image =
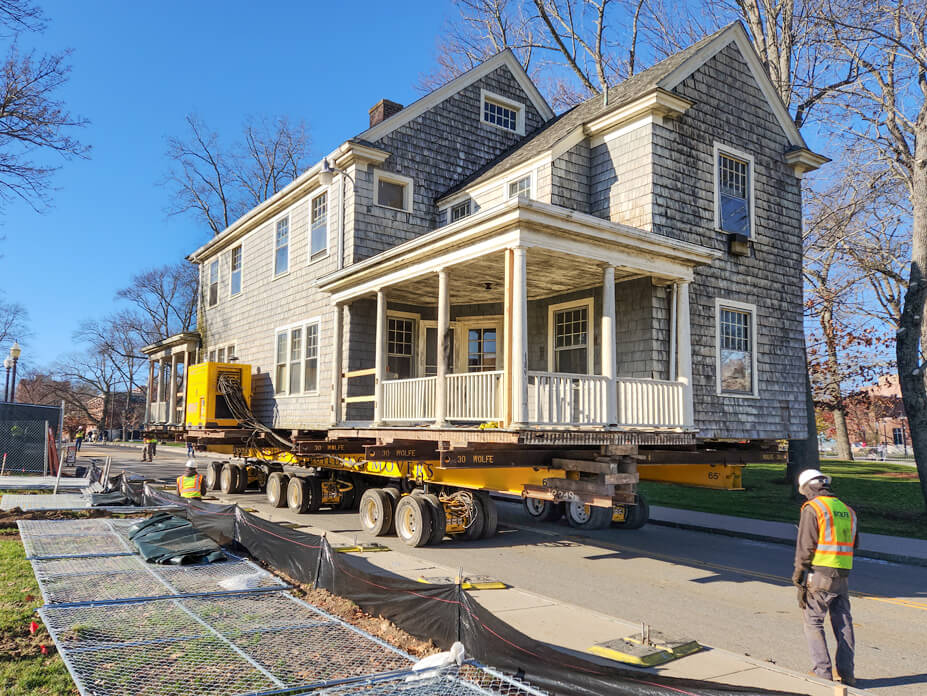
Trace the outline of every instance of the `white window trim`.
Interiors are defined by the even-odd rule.
[[[217,257],[208,261],[206,267],[206,304],[207,308],[211,308],[215,307],[219,304],[221,284],[221,259]],[[212,265],[215,264],[216,270],[216,302],[210,303],[212,281],[210,277]]]
[[[413,321],[413,328],[412,345],[413,349],[412,362],[412,367],[413,373],[409,379],[416,378],[423,375],[424,369],[419,369],[420,355],[424,356],[419,350],[421,340],[420,335],[424,333],[421,327],[422,322],[420,313],[416,313],[393,310],[388,310],[386,326],[387,336],[385,337],[386,351],[385,355],[387,366],[387,379],[391,380],[390,374],[388,370],[389,355],[388,343],[389,319],[407,319]]]
[[[208,347],[210,348],[205,353],[208,360],[209,355],[215,353],[217,354],[219,349],[224,349],[227,359],[220,364],[225,364],[229,363],[228,359],[229,355],[229,349],[238,347],[238,340],[235,341],[230,341]],[[237,355],[232,354],[232,357],[237,357]]]
[[[716,378],[716,395],[724,398],[759,399],[758,349],[757,330],[757,308],[755,304],[747,303],[715,297],[715,356]],[[753,376],[752,393],[743,393],[723,392],[721,386],[721,363],[720,348],[721,342],[720,319],[720,312],[722,307],[742,311],[750,312],[751,320],[750,328],[751,336],[752,371]]]
[[[752,155],[714,140],[712,161],[714,189],[714,226],[716,231],[725,234],[733,234],[722,229],[720,215],[720,189],[719,166],[719,156],[723,154],[746,161],[748,165],[748,201],[750,221],[750,239],[755,239],[757,234],[755,216],[755,161]]]
[[[316,389],[312,391],[303,390],[293,393],[289,391],[290,364],[294,361],[290,360],[291,341],[290,333],[292,329],[301,328],[303,345],[302,356],[299,361],[303,372],[301,386],[305,388],[305,344],[308,327],[314,324],[318,326],[318,335],[320,344],[322,334],[321,317],[318,316],[275,328],[273,332],[272,345],[272,376],[273,398],[277,399],[310,396],[318,396],[321,392],[321,379],[318,380]],[[287,368],[286,390],[278,393],[276,389],[277,347],[277,339],[278,335],[285,332],[287,336],[286,362]],[[318,374],[322,375],[321,364],[322,353],[320,345],[318,358],[319,364]]]
[[[414,180],[406,176],[378,169],[374,169],[373,186],[373,201],[374,205],[385,209],[411,213],[413,209],[414,193]],[[403,208],[395,208],[391,206],[382,205],[378,201],[378,190],[380,180],[404,185]]]
[[[244,275],[243,271],[244,267],[244,245],[240,243],[230,248],[229,253],[229,298],[233,298],[241,296],[243,294],[244,286]],[[241,249],[240,266],[240,288],[238,293],[232,293],[232,259],[233,253],[236,248]]]
[[[457,345],[455,349],[455,372],[465,373],[469,371],[469,361],[468,334],[470,329],[479,328],[486,329],[495,328],[497,336],[496,351],[497,371],[501,371],[503,367],[505,351],[504,322],[504,317],[499,315],[487,315],[485,316],[475,316],[459,317],[456,323],[459,330]]]
[[[330,192],[331,187],[323,187],[312,194],[309,198],[307,214],[307,264],[311,265],[324,260],[330,255],[332,223],[332,216],[333,212],[332,199]],[[320,195],[326,195],[326,236],[324,253],[319,252],[318,256],[313,257],[312,250],[312,204]]]
[[[526,106],[522,103],[481,88],[481,94],[479,114],[479,120],[482,125],[489,127],[496,128],[504,132],[525,135],[525,116]],[[496,124],[488,122],[484,119],[484,110],[486,101],[492,102],[512,110],[516,112],[516,130],[512,130]]]
[[[548,310],[548,372],[555,372],[555,314],[560,311],[578,308],[587,308],[587,375],[594,375],[595,330],[594,297],[549,305]]]
[[[292,249],[293,235],[291,210],[289,209],[271,220],[271,254],[270,267],[271,279],[274,280],[287,276],[292,271]],[[287,271],[278,274],[275,273],[276,255],[276,231],[277,223],[284,218],[289,218],[288,237],[288,260]]]
[[[537,200],[537,170],[531,170],[523,171],[517,175],[508,178],[504,180],[502,194],[502,201],[508,201],[515,197],[509,195],[509,188],[510,184],[514,183],[524,178],[529,178],[529,192],[528,197],[532,200]]]

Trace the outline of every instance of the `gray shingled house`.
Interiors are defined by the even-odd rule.
[[[200,267],[199,336],[186,334],[148,348],[152,360],[149,423],[183,424],[183,372],[193,359],[252,364],[254,411],[268,426],[296,430],[433,426],[454,430],[493,421],[506,429],[678,434],[676,441],[805,437],[802,319],[801,177],[827,160],[810,151],[769,81],[741,25],[736,23],[557,117],[510,52],[501,53],[407,107],[383,99],[370,112],[370,125],[188,257]]]

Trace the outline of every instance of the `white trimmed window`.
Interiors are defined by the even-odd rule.
[[[493,327],[474,327],[467,330],[467,372],[480,372],[493,371],[497,369],[497,329]]]
[[[219,273],[219,260],[215,259],[209,263],[208,270],[208,297],[207,302],[209,307],[213,307],[218,303]]]
[[[507,198],[526,197],[531,197],[531,188],[532,180],[531,175],[526,175],[508,183],[507,188]]]
[[[375,202],[379,206],[408,212],[412,211],[413,180],[411,178],[389,172],[374,170],[374,190]]]
[[[328,213],[327,198],[327,192],[313,198],[311,203],[310,228],[310,261],[323,257],[327,254],[328,233],[327,232]]]
[[[388,371],[398,379],[411,378],[413,374],[415,333],[415,321],[409,318],[393,317],[388,317],[387,355]]]
[[[230,295],[235,296],[241,292],[242,270],[242,248],[240,245],[232,249],[230,257]]]
[[[717,366],[717,393],[722,396],[758,396],[756,342],[756,305],[720,299],[716,300]]]
[[[497,94],[481,89],[481,119],[482,123],[515,133],[523,135],[525,131],[525,105]]]
[[[295,395],[303,393],[318,392],[318,364],[319,320],[313,320],[300,324],[278,329],[275,338],[275,369],[274,390],[276,395]]]
[[[715,229],[731,234],[736,234],[748,237],[752,236],[755,228],[754,193],[754,161],[752,155],[715,143],[714,152]]]
[[[278,276],[288,272],[288,263],[289,257],[288,253],[289,235],[289,216],[282,218],[276,222],[274,256],[274,277]]]
[[[472,203],[470,199],[454,205],[450,207],[450,222],[452,223],[470,215],[472,207]]]
[[[593,360],[592,337],[593,301],[589,299],[581,302],[564,303],[550,306],[548,319],[549,329],[549,369],[554,372],[573,374],[592,374]]]
[[[208,361],[223,363],[230,362],[234,359],[236,359],[236,347],[234,343],[211,348],[208,352],[207,357]]]

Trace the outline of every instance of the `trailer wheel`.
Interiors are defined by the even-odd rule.
[[[207,490],[214,491],[220,489],[220,476],[222,468],[222,463],[214,461],[208,464],[206,474],[206,482]]]
[[[297,513],[305,513],[307,509],[306,477],[294,476],[288,481],[286,492],[286,502],[289,509]]]
[[[286,494],[289,478],[287,475],[281,472],[272,472],[268,478],[266,488],[266,496],[269,503],[275,508],[281,508],[287,506],[287,498]]]
[[[382,489],[372,488],[366,490],[361,497],[359,507],[359,516],[362,529],[376,537],[388,535],[392,527],[393,515],[393,507],[392,498]]]
[[[480,538],[490,538],[495,535],[498,527],[498,510],[495,501],[486,493],[480,493],[475,496],[482,507],[482,511],[484,515],[484,523],[482,532]]]
[[[222,466],[219,476],[219,487],[222,493],[227,494],[238,492],[238,476],[237,467],[230,462],[226,462]]]
[[[563,504],[529,497],[523,499],[523,506],[527,514],[534,520],[546,522],[554,522],[560,519],[564,515]]]
[[[408,495],[401,498],[395,509],[395,526],[396,532],[400,539],[409,546],[418,547],[424,546],[430,542],[433,530],[432,517],[430,508],[421,496]]]
[[[236,476],[235,487],[233,491],[235,493],[244,493],[248,487],[249,483],[249,476],[246,466],[236,464],[232,466]]]
[[[432,519],[432,534],[428,545],[437,545],[442,542],[446,534],[446,515],[443,506],[436,495],[430,494],[424,494],[420,496],[429,508]]]
[[[645,525],[649,519],[649,506],[645,498],[642,494],[637,494],[636,498],[637,500],[635,505],[626,506],[628,514],[623,522],[613,522],[612,525],[618,528],[625,529],[639,529]]]
[[[474,492],[472,507],[472,519],[470,524],[461,535],[465,540],[470,541],[477,540],[482,538],[483,531],[485,524],[486,514],[482,504],[478,497]]]
[[[581,504],[583,503],[572,502],[565,506],[565,512],[567,520],[572,527],[580,529],[601,529],[609,526],[611,522],[612,512],[611,506],[607,508]]]

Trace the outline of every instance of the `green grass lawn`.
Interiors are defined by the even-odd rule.
[[[53,650],[50,656],[40,655],[41,644],[52,646],[52,641],[34,610],[43,603],[30,564],[26,559],[18,534],[9,530],[0,530],[0,692],[6,696],[65,696],[78,693],[60,657]],[[29,634],[29,624],[33,619],[41,626],[35,637]]]
[[[859,512],[861,531],[865,532],[927,539],[927,518],[915,468],[907,466],[880,462],[856,462],[834,461],[822,463],[821,470],[832,477],[834,493]],[[797,523],[802,500],[793,499],[791,487],[783,483],[785,464],[748,464],[743,473],[744,492],[695,488],[666,483],[642,482],[639,486],[651,504],[699,511],[786,522]]]

